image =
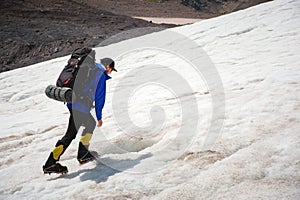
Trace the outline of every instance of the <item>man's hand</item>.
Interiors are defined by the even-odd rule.
[[[103,123],[103,121],[102,120],[98,120],[98,127],[101,127]]]

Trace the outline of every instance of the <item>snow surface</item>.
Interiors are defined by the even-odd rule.
[[[90,148],[101,154],[97,162],[93,162],[80,166],[75,159],[79,135],[59,161],[70,169],[67,175],[43,175],[42,167],[55,143],[65,132],[68,120],[68,112],[63,104],[49,99],[44,94],[45,87],[49,84],[53,84],[68,56],[56,59],[0,74],[0,101],[1,109],[0,118],[1,124],[0,199],[300,199],[300,33],[300,2],[296,0],[277,0],[224,16],[152,34],[96,49],[98,56],[117,56],[118,72],[112,75],[113,79],[108,82],[106,104],[103,111],[104,123],[103,128],[97,128],[92,139]],[[206,52],[217,71],[221,82],[221,88],[225,96],[225,104],[216,104],[213,99],[214,89],[210,84],[208,75],[194,69],[186,60],[182,59],[174,53],[152,48],[128,52],[122,55],[114,55],[129,46],[152,43],[156,38],[165,38],[165,33],[181,34],[195,43]],[[157,78],[158,85],[154,82],[136,87],[129,95],[126,107],[112,105],[120,100],[113,96],[120,91],[125,91],[139,79],[140,74],[131,74],[132,70],[154,63],[164,64],[181,75],[192,89],[192,93],[177,93],[159,82],[159,75],[165,75],[161,68],[149,76]],[[210,146],[203,149],[210,127],[217,124],[222,126]],[[197,125],[189,128],[197,134],[185,133],[187,137],[175,137],[184,123]],[[122,122],[118,121],[118,116],[126,116],[126,111],[132,123],[129,130],[122,128]],[[191,103],[196,100],[198,110],[186,111],[189,120],[185,121],[185,105]],[[134,129],[145,130],[154,123],[161,124],[152,131],[133,134]],[[180,53],[194,54],[195,48],[183,45]],[[177,41],[171,37],[161,43],[166,47],[174,45]],[[164,122],[159,119],[163,108]],[[178,150],[188,142],[183,151]],[[122,85],[122,80],[126,80],[127,84]],[[219,112],[213,113],[225,109],[225,113]]]

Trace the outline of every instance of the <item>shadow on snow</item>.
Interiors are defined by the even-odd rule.
[[[97,165],[92,169],[85,169],[79,170],[75,172],[70,173],[54,178],[49,179],[51,180],[55,180],[64,178],[65,179],[72,179],[78,176],[80,176],[80,180],[83,181],[91,180],[96,182],[97,183],[105,182],[109,177],[122,172],[128,169],[132,168],[141,162],[141,160],[151,157],[152,155],[153,154],[150,153],[142,155],[135,159],[115,160],[110,158],[106,158],[98,159],[97,161]]]

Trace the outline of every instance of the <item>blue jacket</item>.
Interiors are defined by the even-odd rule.
[[[95,101],[95,108],[97,119],[97,120],[101,120],[102,118],[102,110],[104,106],[106,93],[106,81],[112,78],[107,74],[107,73],[105,69],[101,64],[97,63],[96,62],[96,67],[100,68],[98,69],[95,76],[93,79],[84,90],[83,92],[88,94],[89,97],[94,101]],[[81,102],[75,100],[75,102],[67,104],[67,107],[84,113],[89,113],[91,109],[89,106]],[[91,88],[97,88],[92,91],[91,93],[87,91]]]

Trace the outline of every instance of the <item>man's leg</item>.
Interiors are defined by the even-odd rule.
[[[82,164],[95,159],[95,158],[88,150],[91,138],[92,138],[93,133],[96,126],[96,122],[92,115],[90,113],[85,116],[85,122],[84,120],[83,125],[85,128],[81,136],[78,149],[78,153],[77,157],[78,161]]]
[[[49,170],[53,168],[55,172],[56,167],[57,168],[61,168],[62,170],[66,168],[60,165],[56,166],[57,162],[70,144],[71,144],[72,140],[75,139],[77,133],[80,126],[81,125],[77,123],[77,121],[75,125],[73,114],[71,109],[69,109],[70,113],[68,128],[65,135],[64,135],[60,141],[59,139],[49,156],[48,159],[43,167],[44,171],[48,169]]]

